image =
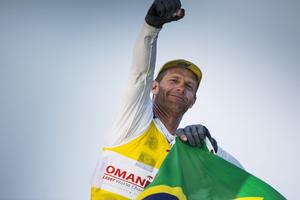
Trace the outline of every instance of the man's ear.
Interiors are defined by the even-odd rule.
[[[158,82],[155,80],[153,80],[152,83],[152,88],[151,88],[153,95],[157,95],[159,91],[159,82]]]

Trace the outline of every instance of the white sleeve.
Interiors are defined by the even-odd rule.
[[[145,23],[144,23],[141,31],[137,39],[134,47],[132,64],[128,81],[124,96],[123,95],[121,108],[118,114],[109,136],[111,137],[112,145],[118,145],[142,133],[148,126],[153,118],[152,107],[152,101],[150,96],[151,86],[153,80],[156,58],[156,50],[157,38],[160,30]]]
[[[244,169],[242,165],[241,165],[239,161],[230,154],[224,150],[222,148],[218,147],[217,155],[227,161],[242,169]]]

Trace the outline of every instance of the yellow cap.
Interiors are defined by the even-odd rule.
[[[199,67],[193,63],[189,61],[182,59],[175,59],[177,60],[172,60],[164,64],[161,68],[158,73],[159,74],[164,71],[170,68],[177,67],[182,67],[188,69],[192,72],[194,73],[198,80],[198,85],[199,85],[202,78],[202,73]]]

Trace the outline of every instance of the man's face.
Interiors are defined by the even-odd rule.
[[[160,106],[171,109],[176,112],[180,112],[184,113],[193,105],[196,99],[197,83],[196,77],[190,70],[182,68],[171,68],[166,71],[164,76],[159,83],[154,81],[152,89],[154,96],[155,103]]]

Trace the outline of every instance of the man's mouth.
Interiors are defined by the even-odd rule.
[[[178,101],[183,101],[184,102],[185,101],[183,97],[178,95],[170,94],[171,97],[175,97],[173,98],[180,100]]]

